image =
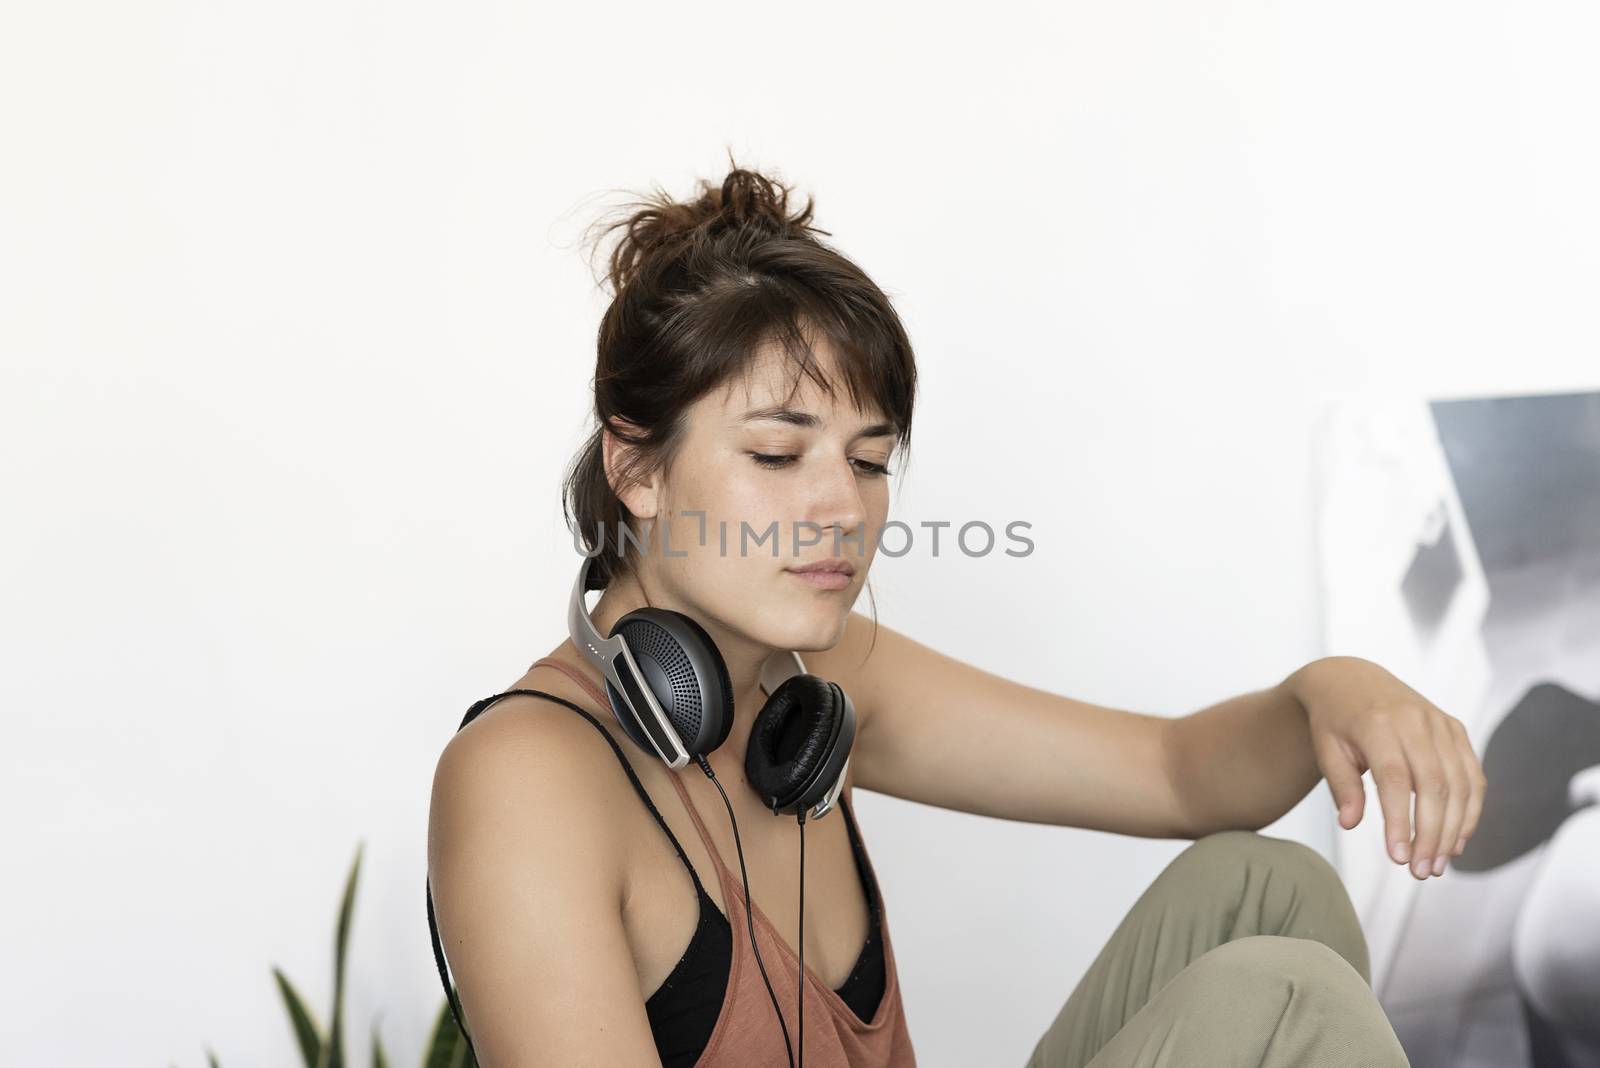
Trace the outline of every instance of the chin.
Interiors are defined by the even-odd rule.
[[[812,598],[811,604],[798,610],[788,606],[780,610],[790,613],[768,643],[777,648],[801,652],[826,650],[833,647],[843,636],[850,610],[850,604],[842,596],[828,599]]]

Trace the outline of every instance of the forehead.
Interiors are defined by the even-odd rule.
[[[816,338],[809,344],[815,369],[810,374],[778,345],[767,345],[760,349],[743,371],[706,398],[724,423],[732,427],[744,426],[750,414],[783,407],[814,415],[822,424],[847,423],[886,422],[881,411],[871,398],[862,397],[865,407],[856,407],[850,396],[847,381],[841,373],[837,354],[826,338]],[[818,384],[813,374],[827,383],[827,390]]]

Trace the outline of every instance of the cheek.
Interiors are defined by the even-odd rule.
[[[747,463],[748,470],[736,466],[714,485],[707,488],[708,513],[714,509],[730,521],[730,537],[736,536],[739,522],[743,519],[759,532],[775,521],[781,525],[786,523],[795,505],[789,499],[783,482],[758,469],[753,463]]]
[[[746,574],[745,566],[771,569],[774,561],[785,554],[791,527],[792,504],[771,480],[735,470],[720,478],[709,479],[702,483],[693,503],[683,507],[703,511],[704,517],[686,517],[683,522],[704,530],[705,544],[703,551],[724,557],[731,573]],[[776,555],[773,550],[774,530],[779,548]]]
[[[677,512],[704,511],[707,524],[714,524],[720,517],[737,515],[760,505],[769,491],[764,488],[762,481],[731,458],[695,467],[693,477],[679,480],[672,488],[673,506]]]
[[[876,486],[863,494],[863,504],[865,508],[869,525],[875,533],[880,530],[888,518],[891,503],[889,489],[884,479],[879,479]]]

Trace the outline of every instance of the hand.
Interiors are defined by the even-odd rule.
[[[1317,763],[1329,785],[1338,808],[1340,825],[1349,830],[1360,822],[1366,800],[1361,775],[1370,768],[1383,810],[1389,854],[1396,864],[1409,864],[1416,879],[1442,874],[1448,858],[1460,854],[1477,827],[1487,781],[1463,724],[1437,707],[1376,663],[1357,657],[1337,656],[1318,659],[1297,670],[1286,682],[1305,710]],[[1415,824],[1413,828],[1411,794],[1416,793]]]

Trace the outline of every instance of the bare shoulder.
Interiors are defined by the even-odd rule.
[[[436,764],[428,833],[428,867],[442,939],[476,1045],[487,1063],[646,1063],[654,1047],[621,914],[626,882],[625,830],[618,819],[618,789],[629,789],[606,738],[580,716],[555,702],[513,694],[498,701],[450,739]],[[617,1007],[609,1015],[592,1012],[596,1003]]]
[[[617,838],[612,802],[615,798],[619,767],[607,739],[595,726],[564,706],[529,695],[513,694],[500,699],[451,737],[439,757],[434,776],[431,822],[433,832],[452,830],[460,820],[489,819],[520,837],[535,832],[544,841],[564,837],[585,842],[585,851],[595,861],[607,860],[606,846]]]

